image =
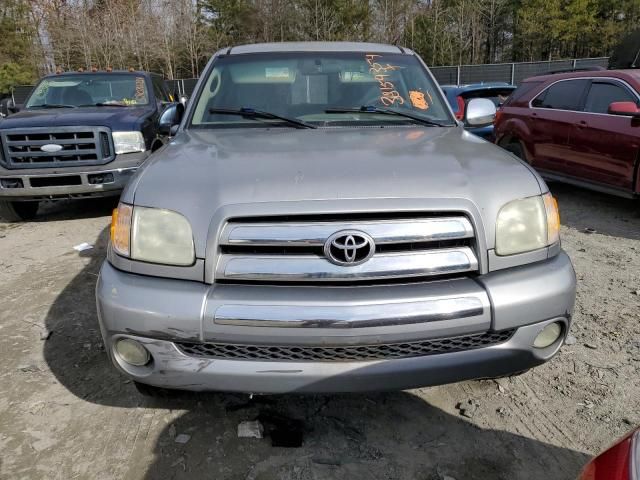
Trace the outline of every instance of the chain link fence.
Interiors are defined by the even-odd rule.
[[[188,78],[184,79],[165,80],[168,86],[170,91],[171,92],[180,96],[184,95],[189,97],[192,93],[199,78]]]
[[[34,86],[32,85],[22,85],[20,86],[16,86],[12,89],[11,96],[15,104],[20,105],[24,103],[30,95],[32,90]]]
[[[493,64],[452,66],[433,67],[429,68],[440,85],[460,85],[476,83],[501,82],[519,85],[526,78],[555,71],[575,69],[590,67],[597,67],[608,68],[608,57],[591,58],[549,61]]]

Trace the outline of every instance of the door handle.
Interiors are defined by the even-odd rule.
[[[588,126],[586,121],[582,120],[580,121],[579,121],[577,126],[579,127],[577,128],[584,128]]]

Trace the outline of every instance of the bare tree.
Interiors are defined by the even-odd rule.
[[[42,72],[93,67],[123,69],[132,67],[163,72],[167,77],[198,76],[208,57],[220,47],[241,43],[296,40],[342,40],[375,41],[408,46],[418,51],[432,65],[554,58],[571,55],[606,55],[622,33],[640,25],[640,0],[530,0],[526,2],[511,0],[9,0],[14,4],[20,3],[31,8],[30,17],[38,37],[33,49],[33,55]]]

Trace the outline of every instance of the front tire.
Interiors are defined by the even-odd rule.
[[[527,163],[527,159],[524,153],[524,149],[519,140],[514,140],[510,142],[501,146],[506,150],[510,152]]]
[[[31,220],[36,217],[39,205],[39,201],[0,201],[0,217],[9,222],[17,222]]]

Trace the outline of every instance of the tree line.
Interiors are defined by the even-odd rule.
[[[33,82],[41,75],[59,70],[135,68],[160,72],[168,78],[197,77],[211,54],[221,47],[244,43],[306,40],[323,41],[338,40],[371,41],[403,45],[419,52],[430,66],[546,60],[608,55],[622,37],[640,26],[640,0],[1,0],[0,5],[0,92],[7,91],[12,85]]]

